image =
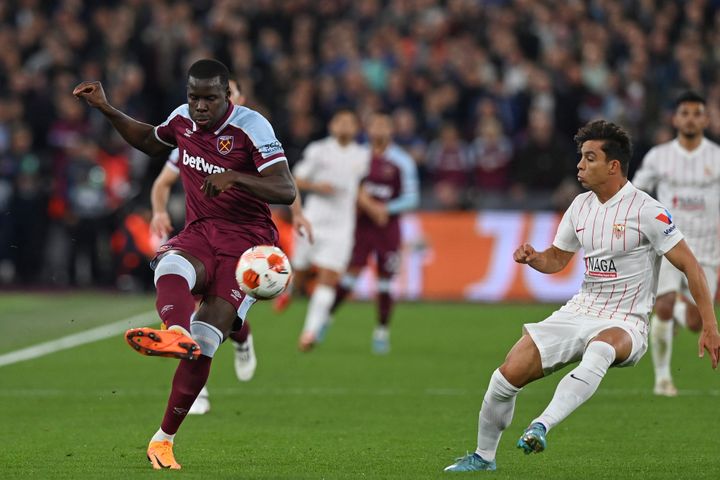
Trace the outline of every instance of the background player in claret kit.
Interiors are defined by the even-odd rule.
[[[400,214],[416,208],[419,202],[419,181],[415,162],[409,154],[392,142],[393,127],[391,117],[383,113],[374,113],[370,119],[367,130],[371,151],[371,161],[368,174],[362,181],[358,198],[359,209],[356,222],[354,246],[349,266],[338,287],[331,314],[335,311],[354,287],[361,269],[365,266],[371,254],[376,260],[378,279],[377,293],[378,313],[378,324],[373,334],[372,348],[375,353],[384,354],[390,351],[389,325],[393,304],[391,292],[391,282],[400,265],[401,232],[400,227]]]
[[[636,364],[647,349],[647,317],[652,308],[662,255],[687,276],[690,290],[699,310],[703,327],[699,340],[699,356],[708,349],[715,369],[720,355],[720,336],[709,290],[701,267],[663,206],[647,194],[635,188],[627,179],[631,150],[629,135],[619,127],[606,121],[594,121],[580,129],[575,137],[581,156],[578,166],[578,180],[589,192],[577,196],[563,217],[551,247],[539,253],[528,243],[519,247],[513,255],[516,262],[526,264],[543,273],[554,273],[563,269],[578,250],[583,249],[587,268],[580,292],[543,322],[524,325],[524,334],[510,351],[504,362],[492,375],[479,416],[478,446],[475,452],[459,459],[445,471],[496,470],[495,455],[502,432],[511,423],[516,396],[525,385],[578,360],[580,364],[560,381],[550,403],[542,414],[532,422],[519,439],[518,446],[527,453],[543,451],[546,447],[546,434],[594,394],[610,366],[630,366]]]
[[[308,351],[314,346],[323,327],[326,323],[335,297],[335,289],[342,274],[345,270],[351,254],[355,221],[357,192],[360,181],[366,174],[369,162],[369,151],[355,141],[359,128],[357,116],[352,110],[342,109],[335,112],[328,126],[330,136],[309,144],[293,171],[299,189],[307,194],[303,210],[313,229],[314,242],[310,243],[307,238],[297,236],[292,260],[296,288],[302,288],[311,265],[317,268],[316,285],[310,298],[303,329],[298,346],[301,351]],[[292,206],[293,214],[302,206],[297,200]]]
[[[696,93],[686,92],[677,99],[672,124],[677,130],[677,137],[670,142],[658,145],[649,151],[632,180],[635,186],[648,192],[656,191],[656,198],[670,210],[673,221],[684,234],[687,242],[703,268],[712,299],[716,294],[720,261],[720,240],[718,233],[720,226],[720,146],[704,137],[703,133],[709,122],[704,99]],[[672,379],[670,365],[674,332],[673,319],[697,333],[702,326],[698,309],[691,298],[687,282],[683,274],[664,258],[660,270],[656,302],[650,325],[650,348],[655,371],[654,394],[674,397],[678,393]]]
[[[192,404],[208,378],[212,357],[232,329],[237,318],[244,319],[255,300],[239,291],[235,277],[236,261],[246,249],[257,244],[276,244],[277,231],[270,217],[268,203],[291,204],[297,195],[282,147],[267,120],[255,111],[229,103],[228,69],[219,61],[207,59],[194,63],[187,72],[187,103],[177,108],[164,123],[156,127],[136,121],[109,105],[100,82],[83,82],[75,88],[73,93],[101,111],[128,143],[151,156],[167,154],[173,148],[179,148],[180,173],[186,195],[186,227],[161,248],[155,265],[156,305],[161,318],[168,327],[167,331],[146,328],[129,330],[125,337],[140,353],[180,358],[162,425],[149,443],[147,455],[154,468],[180,468],[173,455],[174,436]],[[193,317],[195,305],[193,294],[203,294],[201,306]]]

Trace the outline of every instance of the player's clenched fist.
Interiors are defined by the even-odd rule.
[[[97,108],[107,104],[107,99],[102,84],[98,81],[85,81],[76,86],[73,91],[73,95],[78,98],[85,99],[90,106]]]
[[[537,258],[538,254],[534,248],[530,244],[526,243],[516,249],[513,256],[514,260],[518,263],[527,264]]]

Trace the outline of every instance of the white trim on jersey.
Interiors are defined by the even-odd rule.
[[[258,172],[262,171],[268,167],[277,163],[284,162],[282,161],[287,162],[287,161],[286,157],[282,156],[284,157],[279,157],[275,159],[264,164],[257,168]]]
[[[177,145],[172,144],[161,139],[157,133],[157,128],[158,130],[159,126],[157,126],[153,128],[153,132],[156,139],[163,144],[169,147],[176,149]],[[164,126],[166,125],[162,125],[160,126]]]

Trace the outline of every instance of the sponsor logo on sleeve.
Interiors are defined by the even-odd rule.
[[[220,154],[225,155],[229,153],[232,150],[234,142],[234,136],[231,135],[227,136],[219,136],[217,140],[217,145],[216,143],[217,150]]]
[[[676,225],[672,221],[672,216],[666,208],[663,213],[659,214],[654,218],[670,226],[662,231],[665,235],[669,235],[676,230]]]
[[[274,154],[279,153],[283,151],[282,144],[278,141],[259,146],[258,150],[264,158],[265,157],[270,156]]]

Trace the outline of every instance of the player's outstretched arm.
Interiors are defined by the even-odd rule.
[[[85,81],[76,86],[73,91],[73,95],[80,99],[84,99],[91,107],[96,108],[105,115],[114,127],[128,143],[137,149],[151,156],[157,156],[170,151],[169,147],[155,138],[153,126],[136,120],[123,113],[110,105],[100,81]]]
[[[151,193],[152,217],[150,225],[151,232],[162,238],[167,237],[172,231],[172,224],[167,210],[167,206],[172,185],[179,179],[179,173],[175,171],[166,165],[155,180],[152,186]]]
[[[674,266],[683,272],[686,276],[691,294],[698,308],[703,325],[698,344],[700,357],[704,357],[704,351],[707,350],[711,357],[712,367],[716,369],[720,358],[720,336],[714,310],[713,303],[703,270],[685,241],[682,240],[664,255]]]
[[[228,189],[234,187],[245,189],[267,203],[289,205],[293,203],[297,194],[294,180],[286,162],[282,161],[272,165],[262,170],[259,176],[241,173],[231,170],[210,175],[205,180],[201,188],[207,197],[213,198]]]
[[[552,274],[561,270],[569,263],[575,252],[570,252],[559,249],[553,245],[545,251],[537,252],[532,245],[525,243],[517,248],[513,255],[515,262],[528,265],[542,273]]]

